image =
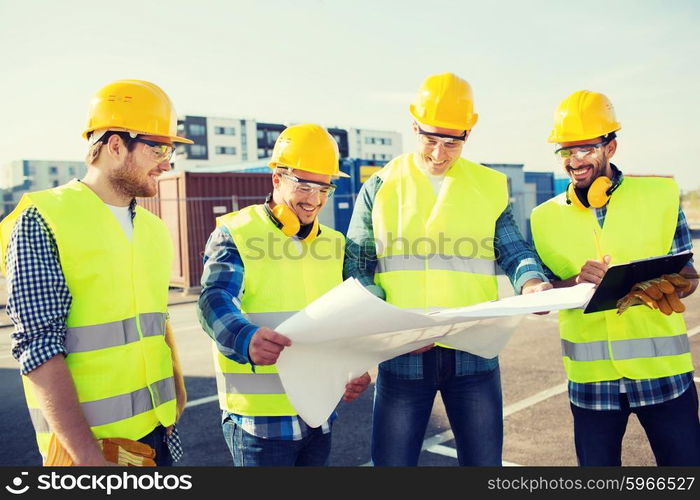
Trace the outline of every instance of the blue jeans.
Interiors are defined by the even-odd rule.
[[[331,433],[323,433],[321,427],[312,429],[310,434],[300,440],[269,439],[257,437],[245,431],[230,418],[226,418],[222,424],[224,437],[232,455],[234,466],[240,467],[252,466],[328,466],[331,447]]]
[[[157,466],[173,466],[173,461],[167,443],[166,429],[161,425],[159,425],[150,433],[137,441],[147,444],[155,450],[156,454],[154,460]]]
[[[695,386],[692,382],[688,389],[677,398],[661,403],[653,405],[631,408],[625,394],[621,394],[621,410],[589,410],[571,404],[574,423],[574,433],[576,450],[579,466],[620,466],[622,442],[630,413],[636,414],[647,435],[658,466],[700,466],[700,423],[698,419],[698,398]]]
[[[419,379],[401,378],[380,367],[375,387],[372,440],[372,459],[375,466],[417,466],[435,396],[440,391],[455,439],[459,464],[463,466],[501,466],[503,438],[503,411],[499,367],[489,372],[459,376],[455,376],[455,356],[452,350],[436,347],[423,354],[423,377]]]

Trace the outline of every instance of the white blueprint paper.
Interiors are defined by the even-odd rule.
[[[401,309],[385,302],[371,294],[357,280],[350,278],[277,326],[275,330],[289,337],[293,345],[283,350],[276,364],[283,385],[292,404],[305,422],[312,427],[320,426],[330,415],[342,397],[346,382],[361,375],[381,362],[436,342],[488,358],[496,356],[506,344],[524,314],[581,307],[587,303],[593,292],[593,286],[588,284],[525,295],[465,307],[426,313]]]

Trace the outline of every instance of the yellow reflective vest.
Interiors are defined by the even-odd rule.
[[[376,174],[384,181],[375,196],[372,212],[372,220],[378,261],[374,281],[385,290],[387,302],[403,308],[422,309],[459,307],[496,299],[498,294],[494,237],[496,221],[508,204],[507,177],[499,172],[461,158],[456,161],[445,175],[440,192],[436,195],[429,179],[417,166],[415,152],[398,156]]]
[[[342,234],[321,224],[321,232],[312,242],[300,242],[283,234],[272,222],[261,205],[253,205],[217,218],[217,226],[225,226],[229,231],[242,258],[244,269],[243,294],[241,301],[241,310],[252,324],[273,329],[287,318],[342,282],[342,274],[344,250],[344,238]],[[214,353],[218,395],[221,408],[232,413],[249,416],[290,416],[297,415],[285,392],[275,366],[255,366],[254,372],[251,365],[239,363],[227,358],[214,348]]]
[[[535,208],[530,219],[536,249],[543,262],[562,280],[578,275],[585,261],[598,259],[594,231],[598,233],[602,252],[612,257],[612,264],[623,264],[634,260],[667,254],[670,250],[677,225],[679,201],[679,190],[674,180],[667,178],[641,177],[626,177],[609,201],[603,229],[599,225],[593,209],[583,209],[567,204],[565,194],[553,198]],[[619,316],[615,310],[586,314],[581,310],[564,310],[559,312],[559,318],[563,359],[568,378],[573,382],[582,383],[615,380],[625,377],[632,379],[660,378],[693,370],[686,327],[681,314],[664,315],[658,311],[641,306],[631,308]]]
[[[17,207],[1,224],[3,256],[17,218],[30,206],[36,207],[53,233],[58,249],[60,263],[72,300],[66,323],[66,363],[74,381],[81,409],[96,438],[117,437],[138,440],[160,424],[168,426],[175,422],[175,389],[170,349],[164,339],[168,291],[173,254],[171,240],[165,224],[153,214],[137,206],[131,243],[111,211],[93,191],[81,182],[73,181],[60,187],[24,195]],[[27,402],[41,453],[46,456],[51,431],[42,415],[29,378],[22,377]]]

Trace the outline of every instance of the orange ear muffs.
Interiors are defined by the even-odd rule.
[[[567,203],[572,204],[578,208],[585,209],[589,207],[600,208],[607,204],[613,191],[616,189],[617,185],[613,185],[611,179],[606,176],[601,176],[596,178],[588,189],[586,204],[581,200],[572,183],[568,185],[566,194],[567,198]]]
[[[279,223],[278,227],[286,236],[291,237],[296,235],[299,231],[301,226],[298,218],[294,212],[286,205],[282,204],[279,204],[270,210],[273,218],[274,216],[273,222],[278,222]]]
[[[309,227],[308,234],[299,234],[307,231],[302,231],[302,227],[298,218],[291,208],[283,204],[277,204],[274,208],[270,208],[267,200],[264,204],[264,208],[269,217],[276,227],[280,229],[286,236],[291,237],[298,235],[301,241],[308,242],[312,241],[319,233],[319,226],[317,218]]]

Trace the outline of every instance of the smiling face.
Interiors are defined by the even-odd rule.
[[[460,158],[465,141],[469,134],[467,130],[465,140],[455,139],[464,135],[466,131],[431,126],[420,124],[420,130],[418,125],[414,121],[413,128],[417,138],[418,146],[417,151],[422,168],[431,175],[442,175],[447,172],[452,165]],[[441,136],[450,136],[454,138],[439,137]],[[431,134],[440,134],[440,136],[432,136]]]
[[[169,160],[161,161],[155,153],[152,147],[142,143],[136,143],[134,148],[125,156],[123,163],[112,170],[108,177],[112,188],[123,196],[130,199],[136,197],[154,197],[157,193],[157,179],[160,174],[171,169]],[[142,135],[143,139],[167,144],[171,144],[170,140],[165,137]]]
[[[610,165],[610,161],[616,150],[617,143],[615,139],[606,144],[601,144],[603,138],[596,138],[579,141],[559,143],[559,148],[570,149],[572,153],[568,158],[561,158],[562,165],[570,178],[575,188],[584,189],[589,187],[595,179],[601,176],[606,176],[612,179],[613,173]],[[592,145],[600,145],[591,149],[589,154],[583,155],[576,147],[594,146]]]
[[[274,197],[275,204],[284,204],[291,208],[298,218],[302,225],[311,224],[317,217],[320,211],[325,205],[328,200],[328,195],[321,193],[318,189],[308,193],[298,187],[298,183],[290,179],[276,171],[273,175]],[[319,174],[298,170],[288,170],[283,172],[291,175],[302,181],[309,181],[313,183],[331,184],[331,176]]]

